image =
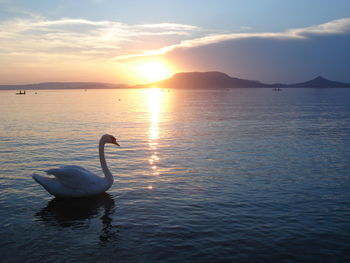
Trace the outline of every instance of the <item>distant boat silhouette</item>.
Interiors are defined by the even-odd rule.
[[[19,93],[16,93],[16,95],[25,95],[26,93],[25,89],[24,91],[23,89],[23,93],[21,89]]]
[[[281,91],[281,89],[279,88],[273,88],[273,91]]]

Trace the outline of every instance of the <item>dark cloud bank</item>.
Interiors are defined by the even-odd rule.
[[[299,38],[255,37],[257,36],[232,39],[216,43],[189,48],[179,48],[167,54],[168,58],[185,68],[194,68],[199,71],[218,70],[240,78],[254,79],[269,83],[276,82],[285,82],[290,83],[312,79],[317,76],[321,75],[327,78],[345,82],[350,82],[350,35],[349,31],[340,33],[332,33],[304,34],[304,38]]]

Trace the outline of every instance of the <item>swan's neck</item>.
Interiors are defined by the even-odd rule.
[[[110,187],[113,184],[114,180],[113,176],[107,166],[106,160],[105,159],[104,148],[105,144],[104,140],[101,139],[99,143],[99,154],[101,166],[104,173],[106,179]]]

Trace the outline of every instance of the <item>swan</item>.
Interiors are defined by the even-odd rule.
[[[90,196],[103,193],[111,187],[114,181],[113,176],[107,166],[104,151],[104,147],[107,142],[119,146],[114,136],[106,134],[101,137],[99,144],[99,156],[102,169],[104,173],[105,177],[98,176],[82,167],[74,165],[66,166],[59,168],[55,168],[47,170],[46,173],[52,177],[42,176],[34,173],[32,177],[36,182],[43,186],[43,188],[51,194],[59,198],[73,198]]]

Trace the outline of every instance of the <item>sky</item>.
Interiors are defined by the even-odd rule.
[[[332,80],[350,82],[350,1],[346,0],[203,0],[131,0],[127,1],[97,0],[38,0],[34,1],[20,0],[0,0],[0,84],[17,84],[62,81],[91,81],[113,83],[138,84],[156,81],[169,77],[177,72],[194,71],[220,71],[234,77],[263,81],[267,83],[283,82],[290,83],[309,80],[319,75]]]

